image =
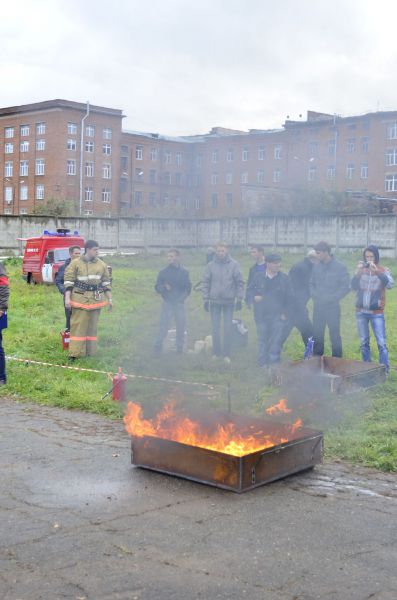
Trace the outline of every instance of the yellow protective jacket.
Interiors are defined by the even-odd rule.
[[[65,291],[72,290],[71,297],[71,307],[86,310],[97,310],[109,304],[104,292],[111,290],[110,278],[108,272],[107,266],[102,260],[97,258],[88,262],[83,256],[72,260],[67,267],[64,274],[64,279]]]

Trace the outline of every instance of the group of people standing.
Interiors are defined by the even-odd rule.
[[[282,257],[276,253],[265,254],[264,247],[255,246],[250,250],[255,263],[250,269],[246,286],[239,263],[230,256],[227,244],[218,243],[213,253],[209,257],[200,284],[204,310],[210,313],[212,329],[213,356],[231,363],[233,322],[234,311],[241,311],[243,299],[247,308],[253,309],[258,342],[258,367],[279,363],[284,343],[295,326],[299,330],[305,347],[313,340],[313,355],[323,355],[325,331],[328,327],[333,357],[342,357],[341,318],[340,301],[352,290],[356,292],[356,319],[363,361],[371,361],[370,342],[370,326],[373,331],[379,351],[379,362],[390,370],[384,314],[385,290],[393,287],[394,282],[390,271],[379,264],[379,252],[376,246],[368,246],[363,253],[363,260],[359,262],[354,277],[350,279],[347,268],[333,256],[330,245],[322,240],[309,250],[305,258],[294,265],[287,274],[281,271]],[[155,353],[160,354],[172,317],[176,324],[176,351],[182,353],[185,328],[184,302],[191,292],[191,284],[188,271],[181,265],[179,250],[173,249],[168,252],[168,266],[159,272],[155,288],[163,299],[159,329],[155,344]],[[309,299],[313,300],[313,315],[311,321],[307,306]]]

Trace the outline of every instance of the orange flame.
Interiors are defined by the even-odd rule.
[[[266,413],[270,415],[271,415],[275,414],[279,412],[284,413],[290,413],[291,411],[292,410],[287,407],[287,403],[285,399],[281,399],[278,403],[266,409]]]
[[[204,424],[191,419],[186,414],[175,413],[175,403],[170,402],[152,419],[144,419],[142,408],[138,403],[128,402],[127,409],[124,421],[127,432],[133,437],[142,437],[147,436],[160,438],[217,451],[234,456],[241,456],[288,442],[302,425],[300,420],[292,424],[278,424],[270,429],[265,422],[240,426],[230,420],[220,423]]]

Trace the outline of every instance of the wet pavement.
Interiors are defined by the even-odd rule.
[[[121,423],[85,413],[66,411],[0,399],[0,462],[1,466],[0,535],[0,600],[184,600],[189,599],[318,600],[397,600],[397,476],[333,463],[253,490],[241,495],[132,467],[130,463],[130,443]]]

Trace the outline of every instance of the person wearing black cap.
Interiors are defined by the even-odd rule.
[[[340,334],[340,302],[350,290],[350,278],[346,267],[331,254],[331,247],[325,240],[317,243],[314,247],[319,262],[313,268],[310,283],[310,292],[313,299],[313,313],[314,355],[324,355],[324,338],[326,325],[328,327],[333,357],[342,357],[342,342]]]
[[[362,358],[366,362],[371,362],[370,339],[370,333],[369,326],[371,325],[378,347],[380,364],[385,364],[386,372],[390,370],[388,351],[386,340],[386,331],[384,314],[385,300],[385,290],[393,287],[394,283],[390,270],[379,265],[379,249],[373,245],[369,245],[363,252],[363,260],[358,263],[356,272],[351,281],[351,288],[356,291],[356,320]]]
[[[282,349],[282,334],[291,301],[291,291],[289,279],[286,274],[281,272],[281,255],[272,252],[265,257],[265,269],[255,269],[250,275],[250,280],[247,286],[246,300],[247,306],[254,305],[254,317],[257,331],[258,345],[259,349],[257,363],[259,367],[279,363]]]

